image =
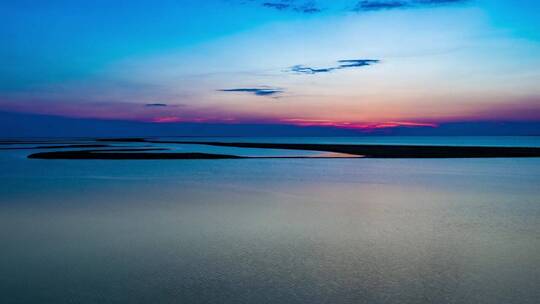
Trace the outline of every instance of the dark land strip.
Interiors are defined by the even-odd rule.
[[[356,145],[350,144],[300,144],[278,143],[261,143],[227,142],[189,141],[162,141],[139,138],[130,139],[120,138],[115,139],[98,139],[98,141],[139,142],[166,144],[189,144],[245,148],[275,149],[296,150],[301,150],[331,152],[348,154],[362,156],[370,158],[492,158],[515,157],[540,157],[540,148],[530,147],[458,146],[438,146],[416,145],[380,145],[360,144]]]
[[[4,148],[0,148],[0,150],[29,150],[48,149],[58,149],[79,148],[104,148],[111,147],[110,145],[98,144],[74,144],[72,145],[61,145],[39,146],[28,147]]]
[[[238,159],[243,157],[231,155],[212,154],[202,153],[149,153],[145,151],[167,150],[165,149],[134,149],[132,150],[94,150],[72,151],[61,151],[37,153],[29,155],[28,158],[35,159],[77,159],[82,160],[86,159],[103,160],[153,160],[176,159]]]

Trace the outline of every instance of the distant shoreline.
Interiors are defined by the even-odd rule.
[[[495,147],[473,146],[439,146],[417,145],[376,145],[360,144],[356,145],[350,144],[289,144],[267,143],[236,143],[214,142],[177,142],[185,144],[199,144],[217,146],[244,148],[277,149],[317,151],[340,153],[362,156],[368,158],[478,158],[511,157],[540,157],[540,148],[518,147]]]
[[[540,157],[540,148],[528,147],[503,147],[469,146],[399,145],[340,144],[305,144],[271,143],[220,142],[198,141],[164,141],[139,138],[113,138],[109,139],[98,139],[97,142],[119,142],[165,144],[190,144],[242,148],[275,149],[314,151],[338,153],[350,155],[350,158],[507,158]],[[254,157],[219,154],[203,153],[151,152],[152,149],[113,149],[111,150],[90,150],[43,152],[29,155],[28,158],[41,159],[99,159],[122,160],[155,160],[178,159],[259,159],[302,158],[334,158],[336,157],[286,156],[274,156]]]
[[[84,150],[82,151],[68,151],[46,152],[37,153],[29,155],[28,158],[33,159],[48,159],[83,160],[87,159],[102,160],[144,160],[189,159],[239,159],[244,157],[229,155],[214,154],[202,153],[156,153],[140,151],[142,152],[134,152],[119,150],[112,151],[104,150],[100,151],[96,150]]]

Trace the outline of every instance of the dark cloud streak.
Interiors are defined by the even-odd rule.
[[[470,1],[468,0],[407,0],[378,0],[374,1],[370,0],[360,0],[352,10],[356,12],[367,11],[374,11],[395,9],[418,8],[429,6],[449,5],[456,4],[460,4],[465,3]]]
[[[340,63],[339,68],[344,68],[357,67],[368,66],[374,64],[380,63],[380,60],[370,59],[355,59],[351,60],[339,60],[338,63]]]
[[[321,11],[329,9],[338,10],[351,10],[355,12],[363,12],[402,9],[417,8],[461,4],[473,1],[471,0],[362,0],[360,1],[350,0],[350,4],[344,7],[334,6],[334,7],[330,4],[323,8],[319,3],[321,1],[311,0],[243,0],[229,0],[235,3],[242,4],[248,4],[257,5],[264,8],[285,12],[294,12],[304,14],[313,14],[323,12]]]
[[[145,107],[166,107],[169,105],[162,103],[149,103],[151,104],[146,104]]]
[[[262,6],[262,7],[279,11],[290,11],[298,13],[307,14],[312,14],[321,12],[322,10],[318,5],[316,1],[312,0],[276,0],[272,1],[254,0],[239,2],[242,3],[251,3]]]
[[[291,73],[292,72],[304,74],[308,74],[327,73],[332,71],[336,68],[315,68],[309,67],[302,65],[296,65],[290,68]]]
[[[406,2],[400,1],[359,1],[353,10],[358,12],[361,11],[372,11],[392,9],[409,7],[408,6],[410,5]]]
[[[271,8],[278,10],[285,10],[290,8],[290,4],[283,3],[265,2],[262,4],[264,7]]]
[[[287,72],[291,72],[301,74],[310,74],[310,75],[322,73],[328,73],[337,70],[360,67],[369,66],[375,64],[380,63],[380,60],[372,59],[350,59],[348,60],[341,60],[337,61],[338,65],[333,67],[323,68],[315,68],[307,66],[301,65],[296,65],[291,67]]]
[[[455,4],[468,2],[470,0],[415,0],[414,2],[418,3],[419,4],[435,5],[440,4]]]
[[[217,91],[226,92],[247,93],[249,93],[258,96],[272,96],[280,94],[284,92],[282,89],[276,88],[269,88],[266,87],[262,88],[241,88],[225,89],[221,89]]]

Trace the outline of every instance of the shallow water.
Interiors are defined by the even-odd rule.
[[[0,270],[0,303],[536,303],[540,297],[540,159],[388,159],[262,159],[240,160],[91,161],[31,160],[24,158],[30,151],[0,151]]]

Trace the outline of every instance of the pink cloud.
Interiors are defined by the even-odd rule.
[[[435,128],[439,126],[435,123],[423,122],[414,122],[400,121],[366,123],[356,122],[342,122],[329,120],[319,119],[302,119],[295,118],[291,119],[284,119],[280,122],[289,123],[294,125],[303,126],[325,126],[342,128],[367,130],[401,127],[430,127]]]

